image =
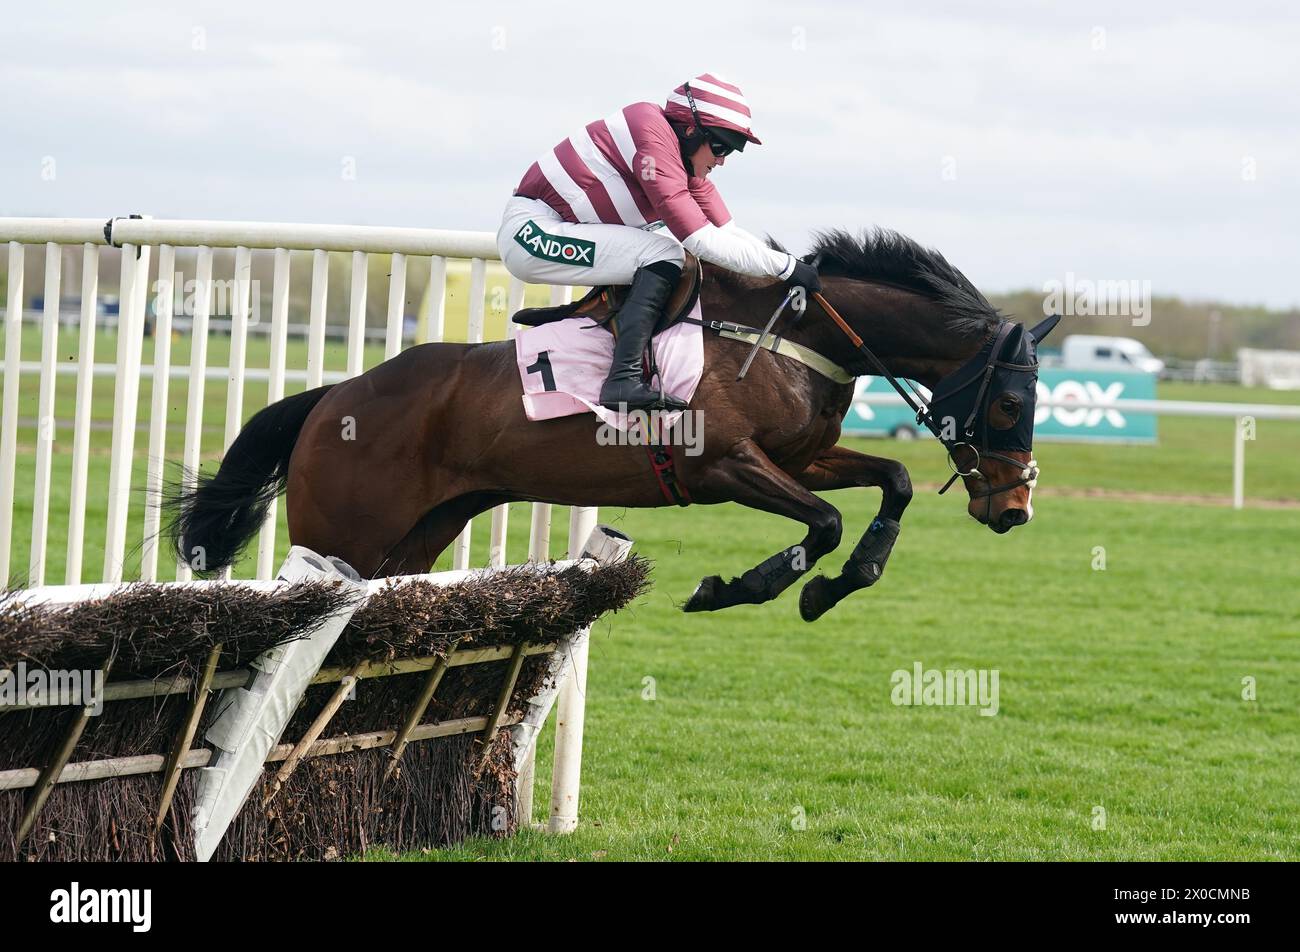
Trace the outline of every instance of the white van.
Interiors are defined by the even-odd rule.
[[[1120,337],[1081,335],[1071,335],[1064,338],[1061,349],[1061,366],[1067,369],[1123,371],[1136,371],[1158,374],[1164,369],[1165,363],[1152,355],[1145,345],[1135,339]]]

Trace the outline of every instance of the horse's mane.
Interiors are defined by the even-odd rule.
[[[859,237],[840,229],[815,233],[813,249],[803,259],[809,261],[820,254],[818,273],[829,276],[841,276],[893,285],[924,295],[936,301],[948,312],[950,327],[964,335],[986,332],[1003,317],[970,281],[936,250],[923,247],[908,237],[889,229],[878,228],[864,231]],[[769,239],[772,246],[781,249],[779,244]]]

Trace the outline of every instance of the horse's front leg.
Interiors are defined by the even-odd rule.
[[[684,607],[684,611],[710,611],[741,604],[759,604],[775,598],[824,555],[834,550],[841,539],[842,524],[839,512],[832,506],[815,496],[773,463],[753,441],[745,440],[738,444],[725,457],[711,464],[693,480],[692,493],[701,502],[731,501],[793,519],[806,525],[808,532],[800,545],[788,547],[728,583],[719,576],[704,578]]]
[[[853,591],[871,586],[880,578],[898,535],[902,516],[912,497],[910,478],[904,465],[897,461],[863,454],[834,445],[810,464],[796,479],[809,490],[821,491],[855,487],[881,487],[883,495],[879,511],[846,562],[837,577],[817,576],[807,581],[800,594],[800,612],[805,621],[814,621]]]

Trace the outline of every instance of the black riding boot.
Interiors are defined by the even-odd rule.
[[[680,276],[680,269],[670,266],[652,265],[637,270],[625,301],[614,318],[617,333],[611,369],[599,395],[599,404],[610,409],[642,409],[685,410],[688,404],[666,394],[661,398],[659,392],[647,386],[642,380],[642,355],[656,325],[676,285],[676,280],[666,276],[669,267]]]

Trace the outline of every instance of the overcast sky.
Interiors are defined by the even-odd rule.
[[[1300,14],[1295,3],[1102,2],[1086,4],[785,2],[348,2],[98,3],[13,3],[0,24],[0,215],[95,217],[141,212],[166,217],[338,222],[494,230],[511,190],[535,156],[582,125],[633,101],[661,101],[682,79],[711,70],[744,87],[764,146],[750,148],[713,175],[739,224],[802,251],[815,228],[887,225],[936,247],[986,291],[1039,286],[1052,279],[1150,280],[1154,293],[1284,306],[1300,305]]]

